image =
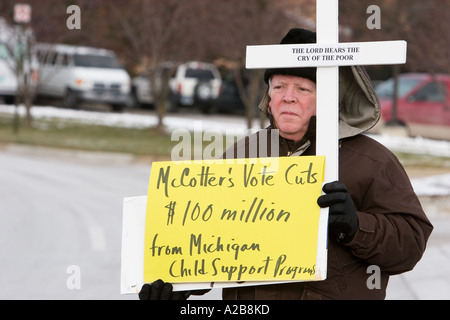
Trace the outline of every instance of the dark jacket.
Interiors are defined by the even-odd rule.
[[[223,289],[223,299],[384,299],[389,276],[411,270],[420,259],[426,247],[427,240],[433,228],[423,211],[406,173],[395,155],[386,148],[363,133],[375,125],[379,118],[379,104],[369,80],[364,71],[358,67],[341,68],[340,81],[340,136],[339,161],[339,180],[346,185],[355,204],[359,221],[359,227],[353,239],[344,245],[336,242],[333,238],[329,238],[328,248],[327,279],[323,281],[288,283],[275,285],[247,286]],[[279,137],[279,156],[315,154],[315,119],[313,118],[307,133],[302,141],[297,143]],[[251,139],[259,140],[262,135],[259,132],[238,142],[226,152],[246,149]],[[380,289],[374,288],[370,278],[373,274],[373,269],[367,268],[372,265],[380,269]],[[266,95],[260,107],[263,111],[268,101]]]

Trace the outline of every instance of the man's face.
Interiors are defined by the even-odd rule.
[[[281,136],[287,139],[297,141],[301,140],[306,132],[311,116],[316,115],[316,84],[312,81],[308,79],[295,76],[285,75],[280,75],[274,74],[269,81],[269,92],[270,100],[269,105],[272,114],[275,121],[276,127],[279,131]]]

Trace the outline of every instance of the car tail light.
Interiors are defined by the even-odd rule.
[[[180,93],[181,95],[182,89],[182,84],[180,83],[178,83],[177,88],[178,93]]]

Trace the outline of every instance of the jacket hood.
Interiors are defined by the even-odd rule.
[[[380,120],[380,104],[372,85],[369,77],[364,68],[359,66],[353,66],[349,67],[339,67],[339,139],[355,136],[367,131],[373,127]],[[267,111],[270,99],[268,95],[268,87],[265,94],[259,105],[259,109],[268,115]]]

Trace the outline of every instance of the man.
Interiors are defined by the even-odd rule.
[[[324,184],[324,194],[317,199],[319,207],[329,207],[329,223],[327,279],[323,281],[288,283],[258,286],[245,286],[223,289],[223,299],[385,299],[389,276],[411,270],[422,256],[429,236],[433,228],[426,216],[403,168],[396,157],[386,148],[363,134],[378,122],[380,115],[380,105],[367,75],[361,67],[340,67],[340,104],[339,181]],[[270,126],[264,130],[278,129],[279,135],[279,156],[315,155],[316,68],[267,69],[263,78],[269,87],[259,107],[270,118]],[[280,44],[315,43],[315,33],[302,29],[291,29]],[[266,139],[270,134],[262,135],[261,131],[236,143],[224,155],[250,154],[250,141]],[[367,286],[367,269],[371,264],[380,268],[381,289],[372,289]],[[153,287],[148,285],[143,286],[142,297],[152,291],[154,295],[160,290],[170,291],[170,284],[154,283]]]

